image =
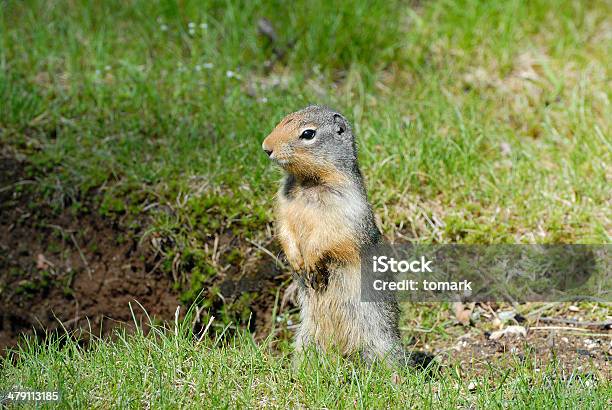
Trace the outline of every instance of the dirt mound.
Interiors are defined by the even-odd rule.
[[[131,302],[137,319],[146,322],[142,310],[135,302],[139,302],[153,319],[172,320],[178,303],[176,294],[172,292],[172,280],[157,269],[160,256],[145,246],[139,246],[137,235],[123,230],[116,224],[92,213],[82,212],[76,214],[67,209],[58,213],[39,205],[24,188],[29,182],[23,179],[23,162],[7,157],[0,159],[0,351],[16,342],[20,335],[44,330],[51,331],[64,327],[69,330],[88,329],[81,335],[87,339],[87,332],[104,336],[116,326],[134,323],[129,307]]]

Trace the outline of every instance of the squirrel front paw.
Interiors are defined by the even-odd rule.
[[[294,270],[299,272],[300,271],[304,270],[304,261],[300,253],[299,252],[287,253],[286,251],[286,259]]]

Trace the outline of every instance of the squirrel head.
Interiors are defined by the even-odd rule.
[[[263,141],[262,147],[265,152],[287,172],[300,179],[321,180],[340,179],[351,174],[356,167],[357,155],[355,140],[348,122],[341,114],[326,107],[312,105],[286,116]]]

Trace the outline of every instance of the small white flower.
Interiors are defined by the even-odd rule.
[[[163,32],[167,31],[168,30],[168,26],[165,24],[161,24],[160,26],[160,30]]]
[[[97,69],[96,68],[95,73],[97,76],[101,75],[101,70]]]
[[[107,71],[110,71],[112,67],[110,65],[106,65],[104,69]]]
[[[257,100],[261,103],[265,103],[264,104],[268,102],[268,101],[267,97],[262,97]]]
[[[195,28],[195,26],[196,26],[194,22],[189,22],[188,24],[188,28],[191,29]]]
[[[204,30],[208,28],[208,24],[206,23],[201,23],[200,26],[200,28]]]
[[[228,78],[232,78],[236,77],[236,73],[232,72],[234,71],[228,70],[226,72],[226,77]]]
[[[207,63],[202,64],[203,68],[208,69],[212,69],[214,67],[213,63],[207,62]]]
[[[195,29],[190,28],[188,31],[188,32],[190,35],[194,35],[195,33]]]
[[[198,70],[198,72],[202,70],[202,66],[201,65],[197,65],[194,67],[197,72]]]

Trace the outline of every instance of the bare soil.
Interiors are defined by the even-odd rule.
[[[15,346],[21,336],[34,334],[41,336],[47,333],[67,330],[85,343],[91,335],[107,336],[117,327],[133,328],[135,319],[146,331],[149,318],[158,323],[172,321],[180,302],[172,274],[161,271],[162,256],[149,241],[141,241],[141,234],[133,228],[126,229],[119,222],[87,210],[76,212],[70,208],[54,211],[33,195],[24,168],[27,163],[0,152],[0,355],[8,347]],[[210,314],[223,310],[223,304],[236,302],[246,291],[253,296],[243,319],[258,340],[265,337],[270,328],[277,288],[286,277],[271,257],[251,258],[246,269],[235,266],[211,279],[202,296],[211,300]],[[229,232],[220,234],[219,247],[231,248],[245,245]],[[196,319],[193,330],[199,332],[208,324]],[[220,289],[222,298],[207,293],[214,285]],[[181,306],[182,317],[187,307]],[[142,221],[141,226],[146,226],[147,221]]]
[[[468,331],[464,335],[452,340],[433,340],[429,347],[445,365],[458,365],[459,369],[467,374],[488,374],[491,368],[507,368],[510,364],[528,366],[536,371],[543,371],[553,365],[560,375],[568,376],[574,372],[578,374],[587,374],[599,380],[612,380],[612,335],[608,332],[585,332],[556,329],[552,326],[533,326],[527,329],[527,336],[505,336],[496,340],[491,340],[488,333],[476,331]],[[542,327],[551,327],[549,330]]]
[[[24,163],[6,156],[0,160],[0,253],[0,351],[15,344],[21,335],[68,330],[78,330],[82,339],[87,340],[89,333],[103,336],[119,325],[128,326],[134,323],[129,306],[130,302],[137,321],[148,322],[139,303],[154,320],[171,320],[178,304],[177,295],[171,290],[172,280],[155,268],[159,258],[152,251],[138,244],[136,237],[121,229],[117,224],[92,213],[83,212],[76,214],[67,209],[58,213],[41,206],[19,188],[19,184],[26,184],[22,178]]]

